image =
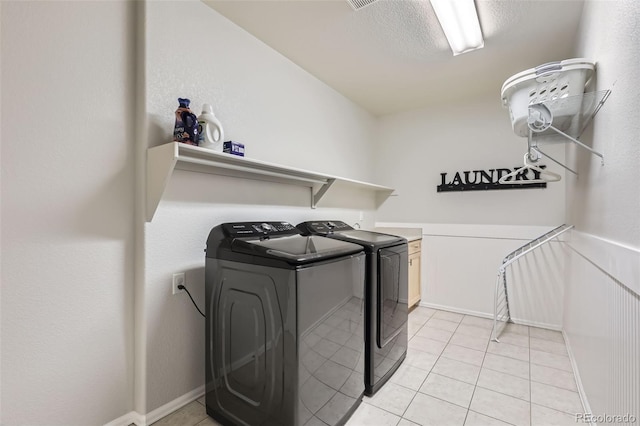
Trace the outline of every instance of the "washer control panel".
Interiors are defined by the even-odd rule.
[[[226,236],[235,238],[240,237],[261,237],[266,235],[275,236],[282,236],[294,234],[299,234],[299,231],[291,224],[287,222],[236,222],[223,224],[223,228]]]
[[[331,233],[335,231],[339,231],[352,230],[353,228],[347,224],[341,221],[311,221],[309,222],[305,222],[298,225],[299,229],[305,234],[307,233],[316,234],[327,234]]]

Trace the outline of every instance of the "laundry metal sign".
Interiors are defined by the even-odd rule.
[[[502,168],[483,170],[477,170],[457,172],[453,174],[446,173],[440,173],[441,179],[441,183],[437,187],[437,192],[466,191],[492,190],[515,189],[542,188],[546,188],[546,182],[539,182],[541,172],[531,169],[525,169],[515,174],[504,183],[497,182],[504,176],[515,171],[522,169],[522,166],[511,169]],[[543,169],[547,167],[542,165],[539,168]],[[538,181],[538,182],[526,182],[531,180]]]

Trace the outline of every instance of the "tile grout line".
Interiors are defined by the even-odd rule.
[[[528,403],[530,403],[530,401],[526,400],[523,399],[513,395],[505,393],[492,389],[482,386],[478,385],[475,387],[486,390],[503,395],[515,399]],[[521,379],[524,380],[526,379]]]
[[[531,400],[531,383],[533,382],[557,388],[557,389],[566,390],[571,392],[575,392],[568,389],[560,388],[556,386],[547,384],[540,382],[531,380],[531,366],[532,362],[529,360],[529,394],[530,400],[528,401],[522,399],[514,396],[480,386],[476,385],[474,388],[474,396],[476,388],[486,389],[493,392],[499,393],[503,395],[529,403],[530,418],[529,419],[531,425],[532,415],[532,407],[534,403]],[[517,376],[507,373],[491,369],[492,368],[484,367],[484,362],[482,368],[486,368],[489,370],[493,371],[523,380],[522,377]],[[541,404],[535,404],[536,405],[559,412],[559,413],[572,414],[561,410]],[[479,413],[485,416],[490,417],[503,422],[509,423],[504,420],[499,419],[485,414]],[[477,412],[469,408],[468,412],[469,411]],[[529,352],[532,350],[529,346]],[[530,336],[526,337],[530,340]],[[485,352],[485,355],[490,352]],[[504,356],[507,358],[514,359],[509,357],[508,357]],[[555,369],[561,371],[565,370]],[[499,355],[495,354],[491,353],[493,355]],[[553,368],[552,366],[547,368]],[[525,361],[519,360],[523,362]],[[538,365],[538,364],[532,363]],[[473,394],[472,397],[473,400]]]
[[[499,391],[494,389],[488,388],[484,386],[478,385],[479,388],[491,391],[492,392],[511,397],[512,398],[517,399],[524,402],[531,403],[531,400],[525,400],[519,397]],[[536,381],[528,381],[531,383],[533,382],[556,388],[557,389],[563,390],[575,393],[577,392],[551,385],[547,385],[547,384]],[[548,407],[540,403],[535,404],[541,406],[548,408],[552,408],[554,407]],[[516,376],[510,376],[518,378],[522,380],[527,380]],[[458,380],[456,379],[450,378],[447,376],[443,376],[453,380]],[[562,411],[557,409],[554,408],[557,411]],[[532,390],[530,388],[530,395]],[[495,371],[494,369],[490,371]],[[438,374],[437,372],[433,374]],[[531,385],[528,387],[532,388],[531,387]],[[465,383],[467,382],[462,382]]]
[[[404,415],[410,406],[413,402],[416,396],[420,393],[420,389],[424,384],[433,370],[433,369],[439,360],[442,355],[443,349],[437,357],[427,375],[418,388],[418,389],[413,396],[411,400],[403,412],[401,419],[405,419]],[[445,345],[445,349],[449,343],[455,332],[461,323],[464,318],[464,315],[463,317],[456,327],[447,341]],[[437,309],[425,322],[421,328],[425,326],[431,318],[432,319],[437,312]],[[411,421],[410,418],[406,420]],[[417,334],[420,329],[415,333]],[[465,419],[466,421],[466,414]],[[444,330],[447,331],[449,330]],[[433,355],[435,354],[430,354]],[[433,373],[436,374],[438,373]],[[449,401],[444,401],[447,402]]]
[[[487,414],[480,413],[476,411],[472,410],[469,409],[468,412],[473,412],[480,415],[490,418],[503,423],[513,426],[518,426],[503,420],[499,419],[495,417],[487,415]],[[466,422],[466,419],[465,420]]]
[[[399,415],[390,411],[387,409],[380,407],[369,402],[363,401],[361,402],[364,404],[366,404],[371,406],[375,408],[390,414],[397,417],[401,417],[399,418],[402,419],[402,416]],[[369,397],[370,399],[372,398],[370,397]]]
[[[481,363],[480,367],[496,372],[524,380],[527,380],[519,376],[502,371],[496,370],[492,368],[485,366]],[[513,360],[517,361],[530,363],[530,361],[525,361],[520,359],[514,358],[507,356],[486,351],[484,351],[485,357],[487,353],[491,355],[504,357]],[[477,367],[478,365],[472,363],[451,358],[445,355],[442,355],[444,358],[469,365],[475,366]],[[563,370],[552,367],[548,367],[540,364],[533,363],[542,367],[552,368],[556,370],[561,371],[568,372],[565,370]],[[459,346],[466,349],[482,352],[476,349],[466,347],[454,344],[454,345]],[[537,381],[535,382],[545,384],[545,383]],[[450,377],[444,376],[452,379],[454,379]],[[447,343],[447,347],[450,343]],[[548,386],[553,386],[552,384]],[[559,389],[564,389],[563,387]],[[459,381],[461,380],[455,379]],[[484,363],[484,356],[483,361]]]
[[[467,407],[466,408],[458,404],[441,398],[437,396],[429,395],[431,394],[427,394],[420,392],[416,392],[429,397],[455,406],[466,410],[469,411],[471,410]],[[466,421],[466,417],[465,415],[465,419]]]
[[[527,348],[529,352],[529,362],[531,362],[531,350],[535,350],[535,351],[558,356],[561,356],[569,359],[568,355],[565,355],[547,351],[538,349],[534,349],[530,347],[530,344]],[[488,352],[494,355],[504,356],[504,357],[518,360],[522,361],[524,360],[507,355],[490,352]],[[517,347],[525,349],[524,348],[524,347],[519,345],[509,344],[511,343],[500,342],[501,345],[505,344],[508,345]],[[535,363],[533,364],[540,365],[542,364]],[[549,367],[551,368],[555,368],[556,367]],[[562,370],[557,368],[555,369]]]
[[[415,398],[419,392],[419,390],[422,386],[428,377],[436,363],[439,358],[439,355],[438,357],[431,367],[425,378],[422,382],[418,389],[415,393],[411,399],[411,400],[405,409],[400,417],[401,418],[399,422],[403,419],[405,418],[404,415],[413,402]],[[416,336],[415,335],[421,328],[425,326],[427,322],[431,319],[436,312],[434,312],[425,322],[422,327],[416,331],[416,332],[412,338]],[[409,340],[407,343],[407,347],[409,347]],[[412,420],[406,419],[410,422]]]
[[[530,382],[540,384],[558,389],[576,393],[578,393],[577,390],[568,389],[566,388],[555,385],[542,382],[538,380],[535,380],[531,379]],[[558,371],[562,371],[568,373],[570,373],[563,370],[559,370],[555,369]],[[535,364],[533,365],[537,365],[539,364]]]
[[[543,405],[539,403],[531,403],[532,407],[534,405],[544,408],[548,410],[555,411],[555,412],[571,416],[575,418],[575,416],[577,413],[570,412],[558,409],[559,408],[550,407]]]
[[[466,413],[465,418],[463,425],[466,423],[470,409],[476,390],[478,387],[478,383],[480,375],[482,372],[482,370],[486,356],[491,338],[489,338],[483,357],[482,364],[480,365],[480,369],[478,375],[476,379],[471,397],[469,401],[469,406]]]
[[[376,405],[369,403],[371,402],[362,401],[363,404],[371,405],[370,406],[400,418],[399,422],[400,421],[404,418],[403,417],[384,408],[376,406]],[[346,421],[348,422],[351,418],[350,419]]]
[[[523,380],[527,380],[525,378],[501,371],[493,369],[484,365],[484,356],[483,358],[483,362],[480,366],[468,362],[462,361],[447,357],[444,353],[438,359],[441,357],[458,362],[477,367],[480,367],[481,371],[484,369],[502,374],[518,379]],[[525,400],[516,396],[482,386],[476,384],[475,386],[480,388],[494,392],[520,400],[531,404],[531,400]],[[536,380],[531,379],[531,372],[529,372],[529,383],[533,382],[563,390],[576,393],[575,390],[565,388],[551,384],[546,383]],[[458,382],[469,384],[469,383],[447,375],[443,373],[433,373],[447,378],[451,380],[460,381]],[[558,371],[569,373],[567,371],[551,367],[547,367],[539,364],[533,363],[534,364],[542,367],[551,368]],[[499,356],[503,356],[503,355],[496,354],[488,352],[485,352],[485,355],[488,354]],[[504,356],[505,358],[513,359],[519,361],[524,362],[528,362],[522,360],[517,359]],[[536,404],[548,408],[553,408],[540,404]],[[531,368],[531,362],[529,362],[529,371]],[[531,398],[531,388],[528,396]],[[466,349],[472,349],[468,348],[464,347]],[[531,386],[529,384],[529,389]],[[448,343],[448,345],[452,343]],[[402,386],[401,384],[398,385]]]
[[[562,372],[568,373],[572,373],[572,371],[569,371],[548,366],[529,361],[529,364],[533,364],[537,366],[554,369],[555,370]],[[527,380],[519,376],[509,373],[493,369],[493,368],[483,366],[482,368],[486,368],[490,370],[525,380]],[[556,387],[558,386],[556,386],[544,383],[537,380],[534,380],[534,382],[543,384]],[[505,357],[514,360],[523,362],[527,362],[517,359],[513,358]],[[503,356],[497,354],[489,353],[489,354],[497,356]],[[474,364],[470,364],[468,365],[472,365]],[[561,388],[559,389],[563,389],[565,388]]]
[[[449,357],[445,355],[441,355],[442,357],[447,359],[450,360],[473,366],[477,367],[481,367],[481,365],[474,364],[469,362],[459,360],[452,358]],[[456,379],[457,380],[461,381],[462,380]],[[484,361],[484,357],[483,355],[483,359]]]

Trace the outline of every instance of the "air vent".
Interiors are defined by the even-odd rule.
[[[349,5],[355,10],[358,10],[363,8],[377,1],[378,0],[346,0]]]

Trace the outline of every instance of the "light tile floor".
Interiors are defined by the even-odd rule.
[[[501,335],[500,343],[490,342],[492,320],[422,307],[417,307],[409,315],[409,349],[404,363],[385,386],[372,397],[364,397],[363,401],[346,426],[374,425],[379,426],[409,426],[413,425],[456,426],[513,425],[535,426],[576,425],[576,413],[584,412],[578,393],[565,343],[560,332],[509,323]],[[153,426],[210,426],[218,424],[206,415],[203,397],[157,422]]]

